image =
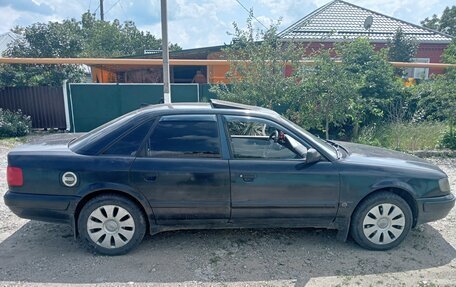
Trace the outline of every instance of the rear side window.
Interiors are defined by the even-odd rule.
[[[104,152],[104,154],[109,155],[116,155],[135,156],[140,146],[148,132],[150,128],[153,121],[147,121],[134,129],[122,138],[115,143]]]
[[[220,143],[217,125],[216,115],[174,115],[172,116],[166,116],[162,117],[157,125],[152,132],[147,145],[147,157],[153,157],[192,158],[220,158]]]
[[[139,118],[142,110],[135,110],[100,126],[72,141],[69,146],[71,150],[77,153],[84,154],[94,154],[100,151],[100,148],[104,148],[114,135],[117,136],[121,134],[125,131],[124,127],[130,124],[128,123]],[[109,140],[108,142],[104,143],[105,138]],[[97,145],[101,142],[101,146]]]

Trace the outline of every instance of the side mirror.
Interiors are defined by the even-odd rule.
[[[321,160],[321,156],[319,152],[312,148],[310,148],[307,150],[306,159],[306,163],[313,163],[317,162]]]

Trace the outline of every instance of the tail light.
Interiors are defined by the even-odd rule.
[[[7,182],[10,187],[18,186],[22,186],[23,184],[23,173],[21,168],[16,167],[12,167],[8,166],[7,169]]]

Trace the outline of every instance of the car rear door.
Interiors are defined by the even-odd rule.
[[[274,224],[282,226],[292,225],[307,226],[327,226],[333,221],[337,213],[339,194],[339,173],[330,161],[323,159],[321,161],[309,164],[297,154],[295,149],[289,148],[285,142],[285,137],[292,137],[293,144],[296,145],[298,139],[276,123],[265,119],[243,116],[225,116],[225,128],[231,151],[230,168],[231,174],[232,222],[246,222],[260,224]],[[274,142],[274,135],[279,135],[280,139]],[[311,148],[308,145],[301,148]]]
[[[186,225],[206,223],[226,223],[230,216],[230,184],[228,160],[222,158],[221,146],[217,120],[216,116],[212,114],[188,114],[184,115],[172,115],[162,116],[155,125],[146,140],[143,154],[135,159],[130,171],[130,177],[133,185],[144,193],[152,206],[156,220],[158,224],[179,224]]]

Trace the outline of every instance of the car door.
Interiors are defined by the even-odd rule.
[[[307,144],[276,123],[266,119],[244,116],[224,116],[225,128],[231,151],[231,158],[229,162],[231,174],[232,222],[244,222],[285,225],[316,226],[327,226],[335,217],[337,212],[339,192],[339,174],[330,161],[323,159],[317,162],[307,164],[300,154],[311,146]]]
[[[172,115],[162,116],[155,125],[146,140],[142,156],[137,157],[131,167],[130,176],[134,185],[145,194],[151,205],[158,224],[196,224],[212,222],[228,222],[230,214],[230,188],[228,159],[222,159],[217,119],[216,115],[206,114],[193,114],[191,115]]]

